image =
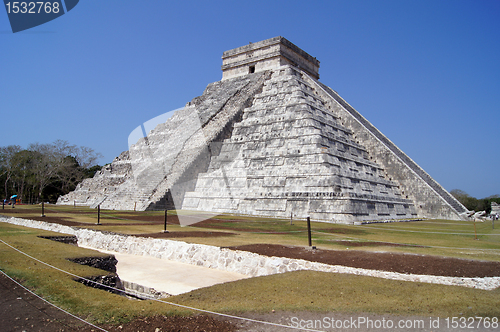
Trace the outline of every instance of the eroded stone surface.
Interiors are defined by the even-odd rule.
[[[413,218],[417,216],[413,201],[403,196],[397,183],[389,179],[381,166],[370,160],[368,152],[364,146],[356,142],[353,131],[344,126],[339,117],[332,113],[324,99],[318,97],[318,87],[307,79],[304,73],[288,65],[272,72],[271,78],[265,81],[262,92],[255,96],[251,107],[244,109],[242,121],[234,124],[231,137],[224,141],[219,155],[212,157],[207,172],[199,174],[195,190],[186,194],[182,209],[287,217],[291,214],[299,218],[310,216],[314,220],[342,221]]]
[[[398,220],[416,218],[439,218],[460,220],[466,209],[431,177],[330,88],[318,81],[319,62],[282,37],[278,37],[224,52],[224,80],[207,85],[203,95],[195,98],[164,123],[159,125],[91,179],[84,180],[73,193],[60,197],[57,204],[80,204],[107,209],[138,210],[171,208],[289,218],[307,218],[330,222],[355,222],[369,220]]]
[[[59,198],[58,204],[71,205],[75,204],[95,207],[99,205],[104,209],[129,210],[141,210],[172,208],[176,200],[181,205],[185,191],[192,189],[198,173],[206,171],[211,155],[218,153],[220,141],[230,134],[233,124],[241,115],[242,109],[251,103],[251,96],[260,90],[268,73],[261,73],[209,84],[202,96],[195,98],[166,122],[158,126],[108,165],[103,167],[92,179],[87,179],[78,185],[75,191]]]

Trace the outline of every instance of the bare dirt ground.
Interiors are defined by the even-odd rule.
[[[486,262],[480,261],[410,254],[404,254],[384,252],[384,253],[362,251],[356,250],[313,250],[308,248],[277,245],[262,244],[231,247],[229,249],[248,251],[264,255],[301,259],[333,265],[337,265],[393,272],[429,275],[457,277],[489,277],[500,276],[500,262]]]
[[[256,244],[244,246],[232,247],[230,249],[249,251],[264,255],[301,259],[328,264],[393,272],[455,277],[489,277],[500,276],[500,262],[485,262],[481,261],[410,254],[403,254],[383,252],[371,252],[359,250],[311,250],[307,248],[265,244]],[[158,238],[214,237],[234,236],[236,234],[228,232],[248,231],[248,229],[241,229],[237,227],[232,227],[223,226],[224,232],[211,231],[213,232],[195,231],[141,234],[135,236]],[[66,220],[58,217],[38,217],[32,219],[71,226],[82,226],[86,224]],[[143,222],[138,225],[144,225],[146,221],[155,224],[160,224],[164,222],[164,216],[145,216],[133,218],[133,216],[128,219],[136,219]],[[220,227],[221,222],[228,222],[228,220],[221,221],[212,219],[201,222],[196,226],[214,228]],[[349,244],[349,246],[373,246],[374,242],[358,242]],[[177,216],[168,216],[167,223],[172,224],[178,224]],[[395,246],[395,244],[376,243],[377,245],[390,246]],[[336,232],[342,232],[343,228],[338,228]],[[351,232],[346,227],[345,232]],[[129,222],[124,225],[133,225]],[[112,224],[117,226],[122,224]]]
[[[298,331],[289,328],[247,321],[202,315],[187,317],[173,317],[159,316],[138,318],[128,323],[120,325],[99,325],[99,329],[91,326],[63,312],[28,292],[0,273],[0,331],[7,332],[35,331],[40,332],[96,332],[100,331],[119,332],[256,332],[279,332]],[[397,324],[400,320],[406,323],[418,320],[423,324],[406,330],[418,332],[429,331],[456,331],[456,329],[446,328],[443,319],[437,326],[430,326],[431,320],[435,323],[437,318],[396,316],[392,315],[377,315],[361,313],[354,314],[301,312],[273,312],[271,313],[250,313],[243,316],[256,320],[275,323],[286,326],[295,326],[299,323],[306,327],[307,321],[326,320],[349,321],[359,322],[360,318],[374,321],[389,320]],[[359,324],[346,329],[335,328],[326,330],[367,332],[375,329]],[[494,329],[474,328],[474,331],[497,331]],[[392,331],[395,329],[377,328],[376,331]]]
[[[70,331],[76,329],[81,326],[77,320],[58,310],[28,292],[0,273],[0,319],[2,331],[39,331],[43,332],[47,331]]]
[[[27,291],[5,276],[0,273],[0,331],[5,332],[17,332],[26,331],[49,332],[76,331],[87,332],[99,330],[71,316],[49,304]],[[158,332],[171,331],[194,332],[211,331],[230,332],[236,330],[236,325],[232,323],[204,315],[189,317],[173,317],[159,316],[136,319],[126,324],[118,325],[104,325],[100,327],[107,331],[119,331],[126,332],[147,331]]]
[[[500,276],[500,263],[409,254],[366,252],[358,250],[313,250],[308,248],[263,244],[230,247],[230,249],[249,251],[264,255],[302,259],[329,264],[394,272],[459,277],[483,277]],[[28,293],[2,275],[0,275],[0,321],[3,331],[73,331],[77,329],[87,332],[98,331],[94,328],[82,327],[80,322],[45,303],[41,300]],[[170,317],[160,316],[137,319],[129,323],[118,326],[101,326],[108,331],[152,331],[156,332],[165,331],[216,331],[220,332],[235,331],[239,328],[250,331],[274,331],[273,327],[257,327],[253,329],[250,325],[227,321],[204,315],[190,317]],[[187,231],[182,233],[182,237],[199,237],[230,236],[234,233],[218,232]],[[71,226],[83,226],[87,224],[70,221],[57,217],[41,217],[36,219]],[[181,232],[142,234],[136,236],[160,238],[170,238],[181,237]],[[139,225],[143,225],[147,222],[158,224],[163,222],[163,217],[152,217],[147,220],[142,217],[137,219]],[[206,222],[204,226],[215,228],[218,221]],[[169,216],[169,223],[178,223],[177,218]],[[235,228],[224,228],[224,231],[246,231]]]

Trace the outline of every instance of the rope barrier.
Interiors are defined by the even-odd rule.
[[[286,231],[268,231],[270,232],[262,231],[254,231],[250,230],[248,231],[244,230],[240,230],[243,232],[253,234],[279,234],[298,233],[305,232],[308,230]],[[101,210],[101,219],[104,217],[109,219],[113,219],[127,221],[141,222],[148,223],[153,223],[152,221],[133,219],[129,219],[127,218],[114,216],[106,213]],[[61,213],[60,211],[52,210],[44,208],[47,212],[48,211],[55,213]],[[88,213],[88,215],[95,215],[95,212],[91,212],[93,213]],[[224,221],[221,219],[216,219],[219,220]],[[226,230],[224,229],[219,229],[222,230]]]
[[[41,297],[27,288],[5,273],[4,271],[0,270],[1,273],[6,277],[28,292],[50,305],[70,316],[91,326],[102,331],[107,332],[109,332],[108,331],[97,326],[89,322],[88,322],[81,318],[72,314],[57,306]]]
[[[387,227],[384,227],[370,226],[369,230],[370,229],[372,228],[377,229],[382,229],[391,231],[404,232],[416,233],[431,234],[454,235],[471,235],[471,233],[464,232],[454,233],[441,232],[421,231],[417,231],[400,229]],[[476,235],[487,236],[500,236],[500,234],[478,234]]]
[[[216,312],[208,310],[196,308],[172,302],[165,301],[153,298],[148,298],[150,300],[186,309],[214,315],[226,318],[236,319],[254,323],[256,323],[268,325],[285,328],[297,330],[315,332],[322,332],[324,331],[296,327],[292,326],[263,321],[242,317],[226,314]],[[82,279],[101,286],[124,293],[131,296],[135,295],[126,291],[102,284],[79,276],[56,267],[40,260],[12,246],[1,239],[0,238],[0,242],[1,242],[12,249],[38,262],[56,270],[67,274],[74,277]],[[81,319],[68,313],[68,314],[81,320]],[[103,331],[108,331],[98,328]],[[90,323],[86,322],[87,323],[91,325]]]
[[[463,250],[488,251],[500,251],[500,249],[480,248],[471,248],[449,247],[439,246],[427,245],[420,245],[426,248],[449,249]],[[347,236],[339,234],[335,234],[318,231],[313,231],[313,233],[318,233],[323,235],[327,235],[336,236],[342,239],[351,239],[345,241],[362,242],[378,242],[380,241],[376,241],[359,238]],[[407,245],[395,242],[390,242],[384,241],[384,243],[394,244],[399,245]],[[418,244],[411,244],[417,246],[421,246]],[[336,240],[330,240],[333,241],[338,241]]]

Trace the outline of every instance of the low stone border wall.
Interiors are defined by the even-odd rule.
[[[348,267],[336,265],[331,265],[303,260],[278,257],[270,257],[253,253],[206,245],[188,243],[174,240],[145,238],[107,233],[99,231],[72,227],[38,221],[16,218],[10,218],[0,217],[0,221],[18,225],[77,236],[79,246],[100,250],[147,256],[181,262],[204,267],[240,273],[252,277],[302,270],[309,270],[334,273],[343,273],[383,278],[397,280],[451,285],[490,290],[500,287],[500,277],[472,278],[464,278],[407,274]]]
[[[145,286],[135,283],[122,280],[121,282],[124,288],[128,295],[132,295],[138,298],[146,300],[153,298],[156,299],[166,298],[172,296],[172,295],[165,292],[155,290],[154,288]]]

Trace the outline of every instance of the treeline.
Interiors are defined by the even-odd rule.
[[[482,199],[478,199],[469,195],[464,191],[457,189],[455,189],[449,192],[470,211],[486,211],[488,215],[491,211],[491,202],[495,202],[500,204],[500,195],[495,195]]]
[[[75,189],[77,184],[86,178],[93,176],[102,167],[95,164],[97,160],[102,157],[100,153],[96,153],[93,149],[82,146],[71,145],[66,141],[58,140],[53,143],[45,144],[33,143],[23,150],[20,146],[14,145],[0,147],[0,190],[1,198],[9,198],[14,195],[24,203],[37,203],[43,201],[56,202],[59,196],[66,194]]]

